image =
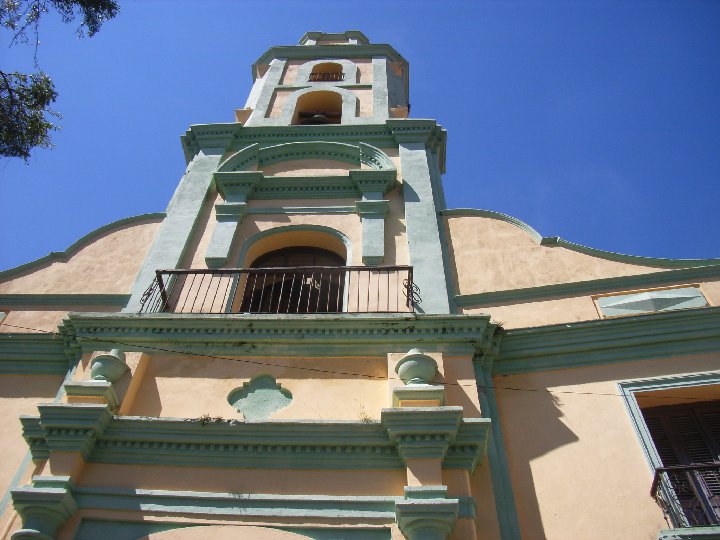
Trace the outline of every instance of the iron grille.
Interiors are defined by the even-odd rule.
[[[318,72],[314,73],[310,73],[309,77],[309,81],[314,82],[319,82],[344,81],[344,73],[330,72]]]
[[[246,313],[340,313],[383,312],[388,313],[411,312],[420,300],[418,288],[413,282],[412,266],[383,266],[375,267],[353,266],[304,266],[300,267],[199,270],[157,270],[155,279],[143,296],[140,313],[188,313],[211,314]]]
[[[705,464],[679,465],[657,468],[651,489],[651,494],[670,521],[674,527],[691,527],[714,526],[720,525],[720,463],[707,463]]]

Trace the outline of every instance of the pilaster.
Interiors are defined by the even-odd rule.
[[[446,314],[450,312],[450,308],[441,241],[437,202],[434,196],[432,176],[437,173],[430,171],[436,166],[430,150],[426,147],[425,136],[419,135],[404,135],[399,137],[399,144],[405,206],[405,215],[410,257],[410,261],[413,267],[414,279],[422,292],[422,301],[418,309],[425,313]]]
[[[12,540],[53,540],[60,525],[72,516],[77,509],[77,504],[72,494],[72,484],[69,476],[39,477],[35,476],[32,481],[34,485],[20,488],[16,488],[11,491],[14,505],[22,519],[23,527],[12,535]]]
[[[179,266],[187,246],[198,223],[201,212],[212,183],[213,174],[219,163],[225,148],[223,147],[203,148],[197,153],[190,163],[167,209],[167,216],[160,228],[147,256],[144,261],[132,290],[131,297],[123,312],[136,312],[140,310],[142,296],[155,277],[155,270],[160,269],[173,269]],[[215,144],[223,141],[211,141]]]

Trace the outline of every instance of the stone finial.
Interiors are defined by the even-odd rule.
[[[406,385],[417,385],[421,384],[426,385],[434,378],[437,372],[437,364],[435,360],[418,348],[413,348],[397,363],[395,370]]]
[[[125,361],[125,354],[119,349],[113,349],[108,353],[99,354],[91,359],[91,376],[93,380],[104,380],[112,383],[120,379],[129,369]]]

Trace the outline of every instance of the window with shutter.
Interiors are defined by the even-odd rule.
[[[689,525],[693,526],[720,525],[720,402],[703,402],[691,405],[677,405],[649,408],[642,411],[646,423],[663,466],[657,470],[664,478],[674,493],[674,502],[680,506]]]

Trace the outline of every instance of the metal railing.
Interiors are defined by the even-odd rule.
[[[706,463],[700,464],[657,467],[651,489],[651,494],[674,527],[696,527],[720,525],[720,463]]]
[[[309,81],[314,82],[320,82],[343,81],[344,79],[344,73],[330,72],[315,72],[309,74]]]
[[[420,302],[419,291],[413,281],[412,266],[382,266],[376,267],[354,266],[331,267],[327,266],[304,266],[300,267],[273,268],[158,270],[155,278],[142,297],[140,313],[188,313],[211,314],[246,313],[310,313],[413,312],[416,304]]]

